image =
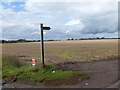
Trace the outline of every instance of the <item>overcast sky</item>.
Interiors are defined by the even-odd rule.
[[[52,0],[51,2],[40,0],[27,0],[19,2],[15,2],[15,0],[6,0],[6,3],[5,1],[0,4],[0,14],[2,14],[2,18],[0,18],[0,21],[2,21],[2,26],[0,26],[0,27],[2,31],[2,39],[18,39],[22,38],[27,39],[40,39],[40,30],[39,26],[41,22],[42,23],[46,26],[50,26],[52,30],[48,31],[44,31],[44,38],[47,39],[61,39],[74,38],[81,39],[79,38],[106,37],[118,37],[118,1],[114,0],[77,0],[71,1],[73,0],[67,0],[65,3],[65,0],[60,0],[56,2]]]

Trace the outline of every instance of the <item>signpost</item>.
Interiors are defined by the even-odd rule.
[[[52,28],[48,27],[43,27],[43,24],[41,24],[41,56],[43,67],[45,67],[44,62],[44,45],[43,34],[43,30],[50,30]]]

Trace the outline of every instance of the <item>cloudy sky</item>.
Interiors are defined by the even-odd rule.
[[[6,40],[13,39],[18,39],[22,38],[27,39],[40,39],[40,23],[42,23],[46,26],[50,26],[52,30],[48,31],[44,31],[44,35],[45,39],[61,39],[63,40],[69,38],[74,38],[81,39],[79,38],[106,37],[118,37],[118,1],[114,0],[66,0],[56,0],[58,1],[53,0],[48,2],[47,0],[23,0],[25,1],[6,0],[0,4],[0,14],[2,14],[2,17],[0,17],[0,21],[2,21],[2,26],[0,26],[0,28],[2,31],[2,39],[8,39]]]

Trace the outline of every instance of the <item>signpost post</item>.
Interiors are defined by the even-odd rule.
[[[41,56],[43,67],[45,67],[44,62],[44,43],[43,34],[43,30],[50,30],[52,28],[48,27],[43,27],[43,24],[41,22]]]

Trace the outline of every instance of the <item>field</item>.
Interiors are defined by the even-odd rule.
[[[108,87],[115,82],[117,82],[118,78],[118,57],[117,59],[118,53],[118,40],[116,39],[105,39],[103,40],[87,40],[67,41],[55,41],[45,42],[45,63],[48,64],[53,65],[53,66],[48,69],[43,69],[42,72],[40,71],[36,73],[36,72],[41,64],[40,43],[36,42],[32,43],[12,43],[2,44],[2,56],[4,57],[8,57],[8,56],[12,58],[11,65],[13,62],[14,64],[17,59],[23,63],[27,63],[27,65],[31,65],[31,58],[35,58],[37,62],[36,61],[37,67],[33,70],[34,69],[30,66],[26,66],[26,64],[22,67],[18,68],[14,69],[13,70],[14,66],[9,66],[11,64],[9,63],[3,66],[3,72],[8,72],[7,73],[3,73],[3,76],[5,76],[9,79],[11,76],[11,72],[9,68],[10,67],[13,69],[12,74],[16,74],[17,75],[22,74],[24,79],[27,80],[26,78],[28,78],[28,81],[34,81],[34,79],[29,79],[28,77],[34,77],[36,81],[40,81],[46,79],[45,81],[48,82],[48,81],[58,85],[60,84],[61,86],[54,86],[56,87],[60,87],[85,88],[92,88],[90,87],[97,88],[101,88]],[[46,86],[40,83],[33,84],[22,82],[17,82],[12,84],[6,85],[9,87],[21,87],[25,88],[42,87],[49,87],[48,85]],[[86,79],[81,82],[82,81],[78,81],[77,82],[75,81],[79,79],[75,76],[80,76],[79,78],[84,79]],[[51,73],[54,69],[56,72],[55,76]],[[75,84],[75,85],[61,85],[64,84],[64,83]],[[90,84],[89,86],[85,86],[86,82],[89,82]],[[86,74],[87,74],[91,77],[89,80],[85,80],[90,77],[86,76]],[[38,73],[43,77],[38,78]],[[53,67],[57,65],[57,69]],[[18,71],[20,70],[24,70],[25,68],[25,71]],[[72,77],[71,81],[68,80]],[[64,77],[65,81],[62,79]],[[56,78],[54,80],[53,76],[54,77]],[[57,82],[56,84],[56,80],[58,80]],[[45,77],[43,76],[46,75]],[[69,82],[64,82],[67,81]]]
[[[113,58],[117,56],[118,56],[118,40],[80,40],[78,41],[61,41],[45,42],[45,62],[48,63],[55,63],[53,64],[57,63],[72,62],[85,61],[89,61],[100,60],[108,58]],[[18,56],[22,60],[26,60],[28,61],[35,57],[36,61],[41,62],[41,56],[40,51],[41,53],[40,47],[40,43],[14,43],[12,44],[3,44],[2,47],[3,50],[2,53],[3,56]]]

